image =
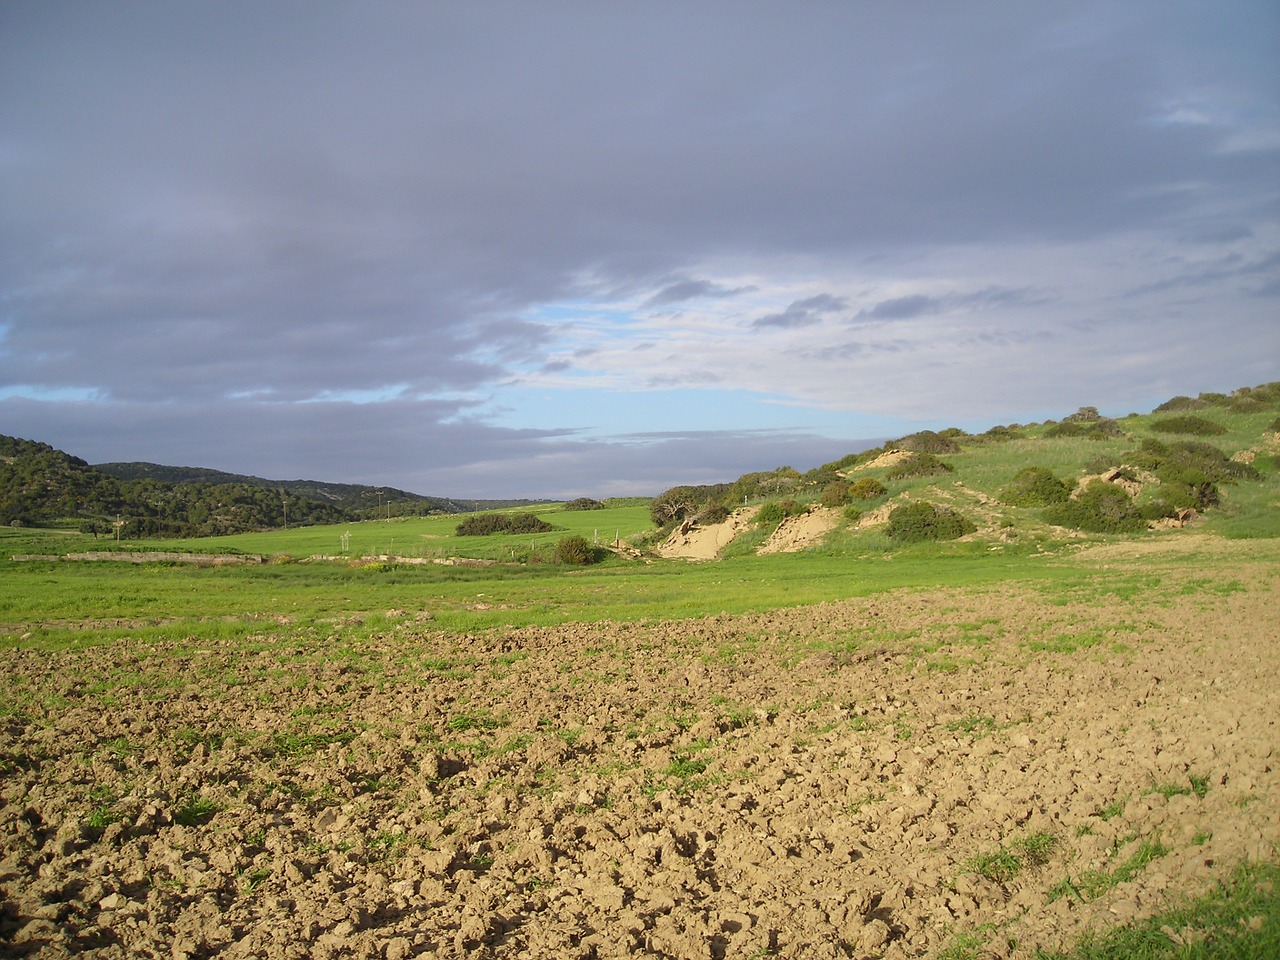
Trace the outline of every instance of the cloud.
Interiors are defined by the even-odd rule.
[[[529,479],[513,463],[607,473],[612,450],[582,426],[625,422],[637,392],[679,386],[762,395],[795,413],[791,432],[756,438],[763,444],[806,435],[812,411],[848,411],[844,436],[872,436],[875,418],[923,417],[938,409],[1015,420],[1063,398],[1153,396],[1179,374],[1174,393],[1274,378],[1280,119],[1274,10],[1248,2],[1172,2],[1157,14],[1139,6],[940,5],[924,18],[907,8],[824,3],[796,9],[720,2],[536,9],[525,4],[310,4],[304,17],[291,4],[8,3],[0,21],[0,384],[2,429],[42,429],[118,461],[137,448],[164,462],[195,455],[208,466],[317,476],[353,465],[331,449],[361,449],[360,470],[396,486],[475,483],[519,496]],[[593,400],[528,434],[497,426],[505,395],[533,384],[566,391],[591,387]],[[753,411],[684,394],[664,420],[721,418],[726,437]],[[672,440],[648,450],[664,459],[698,452]],[[1220,332],[1211,349],[1191,347],[1208,327]],[[652,472],[686,470],[669,458]]]
[[[792,302],[784,311],[764,315],[753,321],[751,326],[756,329],[772,328],[791,329],[820,323],[825,314],[845,309],[849,303],[845,298],[823,293]]]
[[[862,311],[858,314],[859,318],[882,320],[911,319],[927,313],[937,312],[941,304],[936,298],[919,294],[915,294],[881,301],[869,309]]]
[[[731,297],[750,289],[741,287],[735,288],[726,287],[707,280],[687,279],[669,284],[649,298],[643,305],[647,308],[661,307],[708,297],[722,298]]]

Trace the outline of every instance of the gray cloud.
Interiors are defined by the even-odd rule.
[[[644,306],[648,308],[666,306],[706,297],[722,298],[730,297],[743,292],[748,288],[730,288],[707,280],[687,279],[672,283],[664,287],[646,301]]]
[[[619,405],[633,386],[727,386],[739,375],[681,339],[731,305],[742,337],[722,362],[769,373],[768,336],[815,337],[850,303],[868,303],[857,342],[795,345],[789,355],[886,363],[917,345],[872,340],[873,321],[906,320],[922,332],[948,311],[992,312],[969,333],[1012,351],[1018,326],[1071,337],[1079,318],[1119,314],[1190,333],[1212,322],[1236,353],[1200,352],[1182,362],[1219,389],[1274,354],[1275,236],[1279,163],[1277,12],[1270,4],[1174,2],[1159,10],[1094,2],[1051,9],[1012,1],[919,10],[866,4],[750,5],[722,2],[618,5],[255,3],[179,4],[12,1],[0,11],[0,399],[20,385],[46,401],[0,400],[0,433],[25,429],[91,458],[181,460],[261,474],[321,476],[354,463],[331,452],[347,445],[374,482],[430,484],[423,492],[526,493],[527,475],[511,465],[565,463],[602,481],[615,467],[606,444],[577,435],[575,422],[515,433],[478,418],[489,395],[531,371],[571,375],[598,363],[609,333],[597,319],[592,343],[575,342],[548,306],[632,304],[680,308],[633,347],[634,379],[616,390]],[[1125,381],[1163,384],[1175,362],[1144,360],[1144,337],[1111,346],[1134,360]],[[966,378],[935,376],[929,386],[950,410],[969,402]],[[1007,403],[1025,408],[1052,384],[1010,375]],[[697,452],[672,440],[648,451],[665,459]],[[870,389],[849,406],[886,415]],[[765,380],[742,387],[795,399]],[[812,443],[799,408],[795,442]]]
[[[764,315],[753,321],[751,326],[756,329],[772,328],[791,329],[812,325],[821,322],[825,314],[844,309],[848,304],[847,299],[827,294],[821,294],[793,302],[783,311]]]
[[[868,310],[860,311],[859,318],[882,320],[886,319],[893,320],[914,318],[924,314],[937,312],[941,305],[939,300],[933,297],[918,294],[894,298],[879,302]]]

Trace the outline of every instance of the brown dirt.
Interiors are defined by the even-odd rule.
[[[1083,930],[1146,914],[1180,895],[1200,892],[1244,858],[1274,858],[1280,837],[1280,640],[1275,569],[1215,557],[1215,583],[1174,554],[1160,576],[1127,549],[1098,548],[1097,560],[1117,570],[1078,586],[916,591],[755,615],[687,621],[532,628],[461,637],[431,632],[408,610],[388,636],[269,647],[129,643],[63,652],[11,651],[0,690],[0,955],[38,958],[405,957],[908,957],[932,955],[974,930],[987,956],[1023,957],[1070,942]],[[1063,880],[1116,870],[1148,838],[1168,849],[1133,877],[1089,900],[1050,894]],[[995,880],[975,871],[975,859],[1038,834],[1057,841],[1045,862]],[[1148,577],[1150,594],[1118,597],[1115,576]]]
[[[683,558],[697,560],[712,560],[718,558],[721,551],[749,526],[759,507],[745,507],[734,511],[724,522],[705,526],[681,525],[654,551],[657,555],[668,558]]]
[[[761,555],[776,553],[797,552],[820,544],[827,535],[838,526],[843,512],[835,508],[816,507],[800,515],[786,518],[763,545],[756,552]]]

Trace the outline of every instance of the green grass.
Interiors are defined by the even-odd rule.
[[[1073,879],[1069,875],[1053,887],[1050,892],[1051,901],[1068,896],[1083,902],[1089,902],[1097,899],[1119,884],[1131,881],[1137,876],[1154,860],[1165,855],[1170,850],[1156,836],[1143,839],[1125,861],[1111,870],[1101,869],[1086,871]]]
[[[998,883],[1008,883],[1027,869],[1040,867],[1048,863],[1058,844],[1057,838],[1047,833],[1036,833],[1015,840],[1006,846],[1002,844],[996,851],[977,855],[965,864],[966,870]]]
[[[1280,865],[1273,863],[1244,863],[1231,876],[1202,897],[1187,901],[1148,919],[1088,935],[1068,953],[1037,953],[1038,960],[1257,960],[1280,957]]]

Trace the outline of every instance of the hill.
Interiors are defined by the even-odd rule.
[[[96,466],[44,443],[0,435],[0,524],[23,526],[53,523],[76,523],[82,532],[123,537],[199,537],[303,525],[335,523],[382,517],[454,513],[511,505],[512,501],[464,501],[424,496],[392,488],[302,480],[278,481],[203,468],[173,467],[148,463],[109,463]]]
[[[994,549],[1097,534],[1138,534],[1147,530],[1210,523],[1227,536],[1280,536],[1276,488],[1280,450],[1280,382],[1225,393],[1173,398],[1147,414],[1111,419],[1092,406],[1044,423],[999,425],[977,435],[957,429],[918,432],[801,473],[789,467],[744,475],[732,483],[673,487],[656,497],[650,507],[660,554],[701,559],[815,548],[842,551],[887,549],[913,542],[957,539],[986,542]]]

